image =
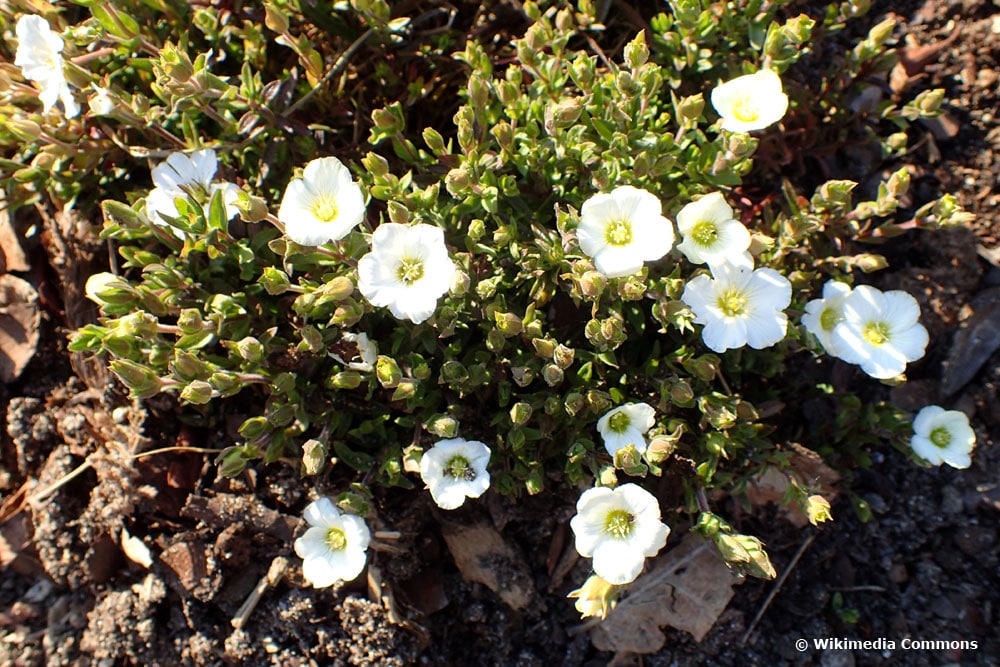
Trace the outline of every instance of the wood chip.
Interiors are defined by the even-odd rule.
[[[521,610],[534,603],[535,593],[533,583],[527,568],[520,556],[505,542],[499,533],[490,526],[482,523],[469,525],[448,522],[442,524],[442,534],[458,568],[466,580],[484,584],[500,597],[502,601],[514,610]]]

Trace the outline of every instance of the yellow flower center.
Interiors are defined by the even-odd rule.
[[[325,540],[327,547],[332,551],[341,551],[345,549],[347,545],[347,539],[344,531],[337,528],[329,528],[326,535]]]
[[[310,210],[316,219],[324,223],[329,223],[335,220],[338,214],[338,209],[335,198],[326,194],[321,194],[312,203]]]
[[[617,539],[626,539],[632,532],[635,519],[635,516],[622,509],[613,510],[606,515],[604,528],[605,533]]]
[[[633,239],[633,233],[631,224],[628,220],[619,219],[610,222],[606,229],[606,240],[609,245],[620,247],[625,246],[631,243]]]
[[[468,481],[473,481],[476,477],[476,472],[471,466],[470,461],[466,458],[460,455],[454,455],[447,463],[444,469],[444,473],[449,477],[456,479],[464,479]]]
[[[736,119],[745,123],[754,122],[759,120],[760,114],[759,108],[749,96],[744,96],[736,102],[733,108],[733,114]]]
[[[408,286],[418,281],[424,276],[425,270],[423,261],[419,259],[409,258],[404,257],[399,262],[397,269],[397,276],[401,282]]]
[[[608,423],[609,429],[618,434],[622,434],[628,429],[630,422],[628,415],[623,412],[617,412],[610,417]]]
[[[880,346],[888,341],[890,333],[889,326],[883,322],[870,322],[865,325],[862,334],[866,341],[873,345]]]
[[[714,222],[708,221],[703,221],[696,224],[692,229],[692,239],[699,245],[705,247],[709,247],[715,244],[719,237],[719,232]]]
[[[740,290],[736,288],[731,288],[722,293],[717,300],[717,306],[727,317],[737,317],[745,314],[747,310],[748,300],[745,294]]]
[[[932,443],[940,448],[945,448],[952,442],[952,434],[944,426],[940,426],[930,431],[929,438]]]
[[[820,325],[824,331],[831,331],[841,319],[839,313],[833,308],[828,307],[823,310],[820,317]]]

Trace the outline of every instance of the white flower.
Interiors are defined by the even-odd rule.
[[[213,149],[202,149],[188,154],[175,152],[152,170],[152,179],[155,187],[148,194],[145,199],[146,212],[152,222],[165,227],[179,237],[183,236],[181,231],[171,225],[167,218],[177,218],[179,214],[176,204],[176,199],[187,199],[187,191],[202,191],[206,197],[204,209],[207,216],[211,198],[217,191],[221,190],[225,206],[226,219],[231,219],[239,212],[235,206],[238,196],[238,187],[231,183],[212,183],[217,167],[217,158]]]
[[[614,457],[618,450],[633,444],[640,457],[645,451],[648,445],[643,435],[654,425],[655,417],[655,410],[649,405],[645,403],[629,403],[610,410],[597,422],[597,428],[604,441],[605,446],[610,455]]]
[[[581,250],[594,260],[597,269],[608,277],[621,277],[640,272],[644,261],[657,261],[670,251],[674,242],[673,224],[663,216],[660,200],[650,192],[630,186],[621,186],[608,193],[594,195],[582,204],[577,235]]]
[[[914,434],[910,442],[912,450],[921,458],[933,465],[944,463],[959,469],[968,468],[971,464],[971,452],[975,445],[976,437],[966,414],[960,411],[947,411],[937,405],[929,405],[920,410],[913,422]]]
[[[753,349],[761,349],[776,344],[784,338],[787,328],[787,317],[782,311],[790,304],[791,286],[788,280],[772,269],[764,268],[755,270],[743,265],[721,264],[711,267],[712,277],[702,274],[687,283],[681,298],[694,312],[696,323],[705,325],[702,334],[705,344],[712,350],[719,353],[749,344]]]
[[[606,487],[596,487],[583,492],[577,503],[577,513],[570,522],[575,538],[575,547],[581,556],[593,558],[593,567],[598,576],[612,584],[621,585],[634,581],[643,567],[645,557],[655,556],[666,542],[670,530],[660,519],[660,510],[655,496],[634,484],[625,484],[613,489]]]
[[[365,213],[364,196],[360,187],[352,178],[349,169],[333,156],[311,160],[303,170],[303,177],[294,179],[288,184],[278,211],[278,218],[285,226],[285,233],[292,241],[305,246],[318,246],[330,241],[339,241],[364,219]]]
[[[490,476],[486,468],[492,452],[484,443],[477,441],[468,441],[462,438],[453,438],[440,441],[422,455],[420,466],[421,478],[427,486],[436,504],[443,509],[449,510],[458,508],[464,503],[466,498],[479,498],[490,486]]]
[[[843,307],[844,320],[835,326],[832,335],[832,342],[840,358],[850,363],[858,364],[870,376],[880,379],[892,378],[904,372],[907,363],[921,358],[928,343],[928,332],[918,321],[920,314],[919,305],[913,297],[904,291],[896,290],[884,293],[873,287],[864,285],[856,287],[844,300]]]
[[[355,344],[357,348],[357,353],[353,358],[359,358],[361,361],[346,361],[338,356],[333,354],[330,355],[341,363],[346,365],[348,369],[363,372],[368,372],[372,371],[377,360],[378,354],[378,349],[376,344],[364,333],[356,333],[346,332],[341,337],[343,341]]]
[[[832,336],[835,326],[844,320],[843,308],[845,299],[852,291],[850,286],[846,283],[833,280],[829,280],[824,284],[822,298],[809,301],[806,305],[801,320],[806,329],[817,338],[826,352],[832,356],[840,357]]]
[[[733,210],[727,203],[721,193],[713,192],[684,206],[677,216],[677,226],[684,240],[677,247],[692,262],[698,264],[706,263],[710,266],[721,263],[738,263],[751,244],[751,237],[747,228],[733,217]]]
[[[20,67],[25,78],[36,82],[42,88],[38,98],[43,102],[44,111],[48,112],[58,101],[62,102],[67,117],[72,118],[79,114],[80,108],[74,99],[67,83],[63,69],[64,63],[61,53],[64,45],[62,39],[50,29],[48,22],[40,16],[22,15],[16,25],[16,33],[18,41],[14,64]]]
[[[418,324],[432,316],[436,308],[437,299],[449,290],[456,267],[446,251],[443,229],[425,224],[409,226],[396,223],[383,223],[372,233],[372,250],[360,259],[358,266],[358,290],[376,307],[388,307],[394,316]]]
[[[94,94],[88,100],[88,105],[92,115],[108,115],[114,112],[117,106],[108,89],[93,84]]]
[[[303,558],[302,575],[316,588],[332,586],[338,580],[351,581],[361,573],[366,563],[366,553],[371,537],[369,529],[362,519],[353,515],[341,513],[329,498],[324,497],[310,504],[304,512],[304,517],[311,527],[293,543],[297,555]]]
[[[711,91],[711,104],[722,118],[722,129],[732,132],[749,132],[767,127],[781,120],[787,111],[788,99],[782,89],[780,77],[773,71],[765,69],[752,74],[741,76],[719,85]]]

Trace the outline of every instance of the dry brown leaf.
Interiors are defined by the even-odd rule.
[[[532,603],[535,593],[531,578],[522,559],[491,526],[482,523],[469,525],[448,522],[442,524],[442,533],[458,568],[464,579],[484,584],[500,597],[513,610],[522,610]]]
[[[815,452],[795,443],[787,443],[790,449],[789,466],[785,470],[774,467],[768,467],[754,477],[747,488],[747,497],[751,505],[758,506],[773,503],[781,506],[785,518],[794,525],[801,528],[810,523],[805,515],[797,506],[784,506],[785,495],[791,483],[788,475],[793,475],[802,484],[831,502],[838,495],[837,484],[841,476],[824,463],[821,457]]]
[[[0,195],[0,263],[3,271],[12,271],[23,272],[28,271],[30,267],[16,231],[12,224],[6,202],[1,192]]]
[[[712,627],[734,594],[732,586],[740,581],[729,569],[713,545],[694,533],[689,533],[684,539],[654,560],[651,569],[637,579],[629,588],[628,594],[607,618],[595,628],[591,635],[591,641],[597,650],[646,654],[658,651],[665,644],[665,637],[660,628],[670,626],[690,633],[699,643]]]
[[[10,382],[16,379],[34,356],[39,336],[40,313],[38,307],[38,295],[34,288],[25,280],[9,274],[0,276],[0,378],[5,382]]]

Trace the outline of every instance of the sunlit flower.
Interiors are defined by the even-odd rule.
[[[596,268],[608,277],[620,277],[634,274],[640,271],[644,262],[658,260],[670,251],[674,242],[673,224],[663,216],[660,200],[650,192],[630,186],[621,186],[608,193],[594,195],[582,204],[577,235],[581,250],[594,260]]]
[[[388,307],[395,317],[419,324],[433,315],[439,297],[447,292],[457,269],[453,261],[449,258],[443,232],[440,228],[425,224],[411,226],[395,223],[383,223],[372,233],[371,250],[358,263],[358,290],[376,307]]]
[[[421,478],[427,486],[436,504],[443,509],[450,510],[458,508],[464,503],[466,498],[479,498],[490,486],[490,476],[487,469],[491,453],[490,449],[484,443],[477,441],[468,441],[462,438],[453,438],[437,442],[433,447],[424,452],[420,464]]]
[[[611,410],[601,417],[597,424],[597,428],[604,441],[605,446],[610,455],[614,457],[617,451],[632,444],[640,456],[645,452],[647,445],[644,434],[655,424],[655,410],[649,405],[645,403],[628,403]]]
[[[783,92],[780,77],[773,70],[764,69],[753,74],[741,76],[721,84],[711,91],[711,103],[722,119],[722,129],[732,132],[744,133],[765,128],[781,120],[787,111],[789,97]]]
[[[922,459],[933,465],[944,463],[959,469],[968,468],[971,464],[971,452],[975,445],[976,435],[969,422],[967,415],[961,411],[945,410],[941,406],[929,405],[920,410],[913,422],[914,433],[910,442],[912,450]]]
[[[806,305],[801,320],[806,329],[817,338],[826,352],[832,356],[839,357],[832,335],[836,325],[844,320],[843,307],[845,298],[851,293],[851,288],[848,284],[834,280],[828,280],[823,287],[822,298],[809,301]]]
[[[581,556],[593,558],[594,572],[610,584],[621,585],[632,582],[641,571],[645,558],[655,556],[665,544],[670,529],[660,519],[660,510],[656,497],[635,484],[625,484],[613,489],[606,487],[596,487],[583,492],[577,503],[577,513],[570,522],[575,538],[575,548]]]
[[[919,305],[911,295],[903,291],[895,290],[884,293],[873,287],[863,285],[857,287],[844,299],[843,308],[844,320],[834,327],[832,341],[839,357],[847,362],[857,364],[870,376],[880,379],[892,378],[904,372],[907,363],[921,358],[928,343],[928,332],[918,321],[920,314]]]
[[[681,298],[695,314],[694,322],[704,325],[702,336],[705,343],[712,350],[719,353],[746,345],[756,349],[766,348],[783,340],[787,329],[787,317],[782,311],[790,304],[791,286],[788,280],[772,269],[764,268],[754,270],[744,265],[719,264],[711,267],[712,277],[702,274],[687,282]]]
[[[208,149],[193,151],[190,155],[180,152],[175,152],[152,170],[152,179],[155,187],[148,193],[145,199],[146,213],[152,222],[167,228],[178,237],[182,237],[181,231],[171,225],[168,218],[177,218],[179,214],[176,204],[176,199],[187,199],[188,191],[203,193],[205,198],[204,210],[207,217],[211,199],[217,191],[221,190],[227,219],[231,219],[239,212],[235,205],[239,190],[234,183],[212,183],[217,167],[217,158],[214,150]]]
[[[117,106],[108,89],[92,84],[94,94],[89,97],[88,102],[89,110],[92,115],[106,115],[111,114],[115,110]]]
[[[62,102],[67,117],[72,118],[79,114],[80,108],[73,97],[63,71],[64,63],[61,53],[64,45],[61,37],[52,31],[47,21],[40,16],[30,15],[22,15],[16,25],[16,34],[18,41],[14,64],[21,68],[24,78],[34,81],[42,88],[39,97],[43,104],[44,111],[48,112],[58,101]]]
[[[737,263],[747,250],[751,242],[750,234],[746,227],[734,218],[733,211],[720,192],[713,192],[684,206],[677,215],[677,226],[684,240],[677,247],[692,263],[713,265],[721,263]]]
[[[364,333],[356,333],[346,332],[341,337],[343,341],[354,344],[357,348],[357,354],[351,359],[360,359],[356,361],[345,360],[336,355],[330,355],[347,366],[348,370],[353,370],[361,372],[368,372],[372,371],[377,360],[378,354],[378,349],[376,344]]]
[[[285,226],[285,234],[293,241],[304,246],[318,246],[330,241],[339,241],[364,219],[365,213],[364,196],[360,187],[352,178],[350,170],[335,157],[325,157],[310,161],[305,167],[302,178],[293,179],[286,188],[278,213],[278,218]]]
[[[350,582],[361,573],[366,563],[366,553],[371,537],[368,527],[361,518],[348,514],[342,514],[329,498],[324,497],[310,504],[304,512],[304,517],[311,527],[294,542],[294,550],[303,560],[302,572],[305,579],[317,588],[328,587],[341,580]]]

